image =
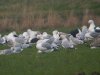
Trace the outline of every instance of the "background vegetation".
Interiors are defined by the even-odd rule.
[[[81,26],[85,24],[86,26],[88,20],[91,19],[95,20],[95,21],[97,25],[100,24],[100,6],[100,1],[98,0],[1,0],[0,3],[0,31],[13,31],[11,30],[21,31],[25,30],[29,28],[33,29],[40,28],[38,29],[43,28],[43,29],[48,27],[52,28],[57,27],[66,27]]]

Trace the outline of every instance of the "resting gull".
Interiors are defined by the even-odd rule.
[[[52,47],[52,43],[49,43],[50,40],[48,39],[44,39],[42,40],[38,40],[38,42],[36,44],[36,48],[38,49],[38,53],[46,52],[46,53],[54,51],[54,48]]]
[[[61,45],[62,43],[62,47],[67,48],[74,48],[74,45],[71,43],[69,39],[67,39],[65,35],[61,35],[60,38],[61,36],[62,41]]]

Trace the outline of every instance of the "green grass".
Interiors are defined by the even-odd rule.
[[[1,45],[0,43],[0,50],[2,50],[6,48],[10,48],[6,45]]]
[[[6,55],[0,55],[0,75],[74,75],[79,72],[85,72],[86,74],[87,75],[91,75],[91,73],[96,71],[99,72],[100,72],[100,51],[99,47],[98,49],[90,49],[88,45],[86,44],[82,44],[84,45],[78,45],[76,50],[74,49],[69,49],[59,48],[59,50],[51,53],[47,53],[39,54],[37,53],[37,49],[35,47],[35,45],[34,45],[30,48],[25,49],[25,50],[18,54]],[[2,48],[0,45],[0,49]]]

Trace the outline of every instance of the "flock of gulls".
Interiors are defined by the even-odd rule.
[[[68,48],[72,48],[77,49],[76,46],[76,45],[83,44],[91,40],[92,42],[90,44],[90,48],[95,48],[100,47],[100,28],[96,26],[93,20],[90,20],[87,22],[91,25],[88,27],[85,25],[81,27],[83,28],[78,28],[72,31],[69,32],[71,33],[58,32],[60,31],[56,30],[52,31],[52,34],[48,34],[47,32],[34,31],[30,29],[27,29],[27,31],[22,33],[23,34],[19,34],[19,36],[15,31],[11,32],[7,35],[2,36],[1,34],[0,37],[0,44],[4,45],[8,45],[9,47],[9,49],[0,50],[0,55],[6,55],[15,53],[19,53],[25,49],[26,48],[33,46],[34,43],[35,45],[38,53],[45,53],[52,52],[56,50],[58,50],[59,47],[62,47],[67,49]]]

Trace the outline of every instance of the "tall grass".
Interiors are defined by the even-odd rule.
[[[99,24],[100,16],[100,11],[99,9],[100,5],[100,1],[96,0],[92,0],[90,1],[84,0],[82,3],[82,0],[75,0],[77,1],[71,0],[49,0],[51,1],[45,0],[12,0],[14,1],[10,0],[6,1],[7,0],[1,0],[0,5],[0,31],[13,31],[11,30],[21,31],[25,30],[29,28],[35,29],[38,28],[46,28],[48,27],[52,28],[59,27],[71,27],[76,26],[87,25],[87,21],[90,19],[94,19],[97,24]]]

